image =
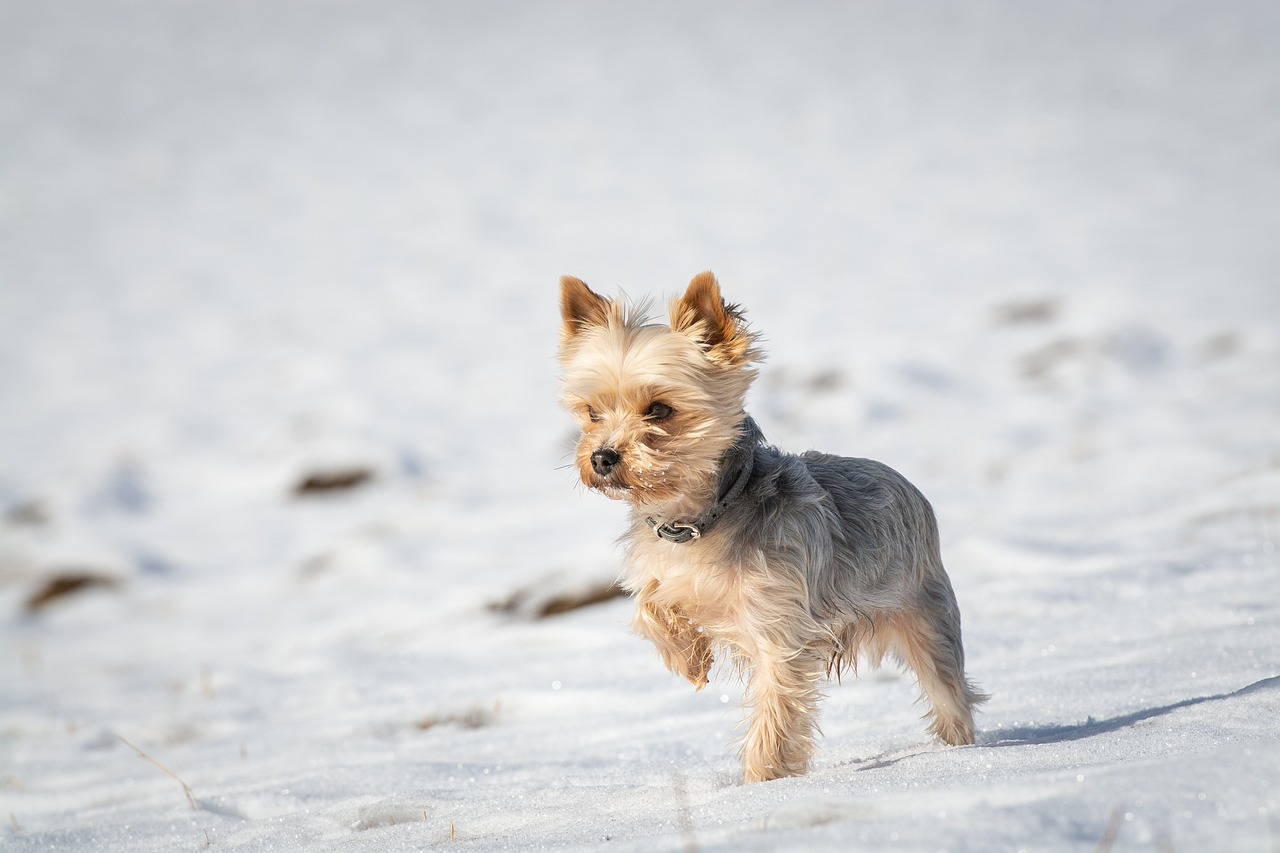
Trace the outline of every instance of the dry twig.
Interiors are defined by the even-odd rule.
[[[175,781],[181,786],[185,795],[193,810],[198,810],[199,806],[189,785],[172,771],[122,736],[117,733],[116,737],[139,756],[153,765]]]

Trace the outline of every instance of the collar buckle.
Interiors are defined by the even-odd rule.
[[[659,524],[654,518],[650,517],[646,520],[657,537],[678,544],[682,544],[700,538],[702,534],[701,528],[695,523],[676,521],[666,522]]]

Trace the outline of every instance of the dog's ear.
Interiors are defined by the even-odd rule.
[[[730,367],[741,367],[759,358],[759,352],[754,348],[755,336],[748,328],[740,308],[723,300],[718,283],[714,275],[710,271],[694,276],[684,295],[673,302],[670,311],[670,320],[672,329],[689,335],[697,341],[711,361]]]
[[[561,343],[562,349],[568,348],[575,338],[589,328],[607,325],[616,314],[616,307],[612,301],[593,292],[582,280],[569,276],[563,276],[560,280],[560,299],[562,320]]]

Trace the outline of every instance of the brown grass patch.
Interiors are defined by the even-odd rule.
[[[1056,319],[1059,313],[1060,307],[1057,301],[1051,298],[1042,298],[1010,302],[997,307],[994,312],[995,321],[1001,325],[1010,325],[1040,323],[1047,323]]]
[[[298,497],[322,494],[327,494],[354,489],[370,482],[374,479],[374,472],[368,468],[354,466],[313,472],[299,481],[293,490],[293,494]]]
[[[474,705],[462,711],[456,712],[445,712],[424,717],[414,723],[415,728],[424,731],[443,725],[451,725],[469,729],[477,729],[492,725],[495,721],[501,708],[501,702],[494,702],[492,706]]]
[[[25,603],[25,610],[29,613],[35,613],[42,610],[55,601],[70,595],[92,589],[116,589],[122,584],[119,579],[108,575],[88,570],[72,569],[64,569],[45,580],[28,598]]]
[[[532,585],[518,590],[506,598],[489,604],[489,610],[533,620],[543,619],[626,596],[626,591],[619,586],[616,581],[587,583],[559,589],[549,589],[549,584]]]

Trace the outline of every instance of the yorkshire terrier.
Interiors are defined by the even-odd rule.
[[[700,273],[670,306],[668,326],[649,323],[639,310],[600,296],[575,277],[561,278],[563,401],[582,426],[575,462],[584,485],[631,505],[622,584],[635,598],[634,629],[655,644],[669,670],[702,689],[718,653],[737,664],[747,676],[750,719],[739,751],[747,783],[804,774],[812,761],[821,679],[856,667],[860,655],[873,666],[891,654],[913,671],[929,706],[930,732],[950,745],[973,744],[973,709],[986,698],[965,675],[959,608],[941,560],[935,515],[927,499],[898,472],[876,461],[810,452],[792,456],[766,444],[758,425],[744,412],[744,399],[763,354],[739,307],[724,301],[714,275]]]

